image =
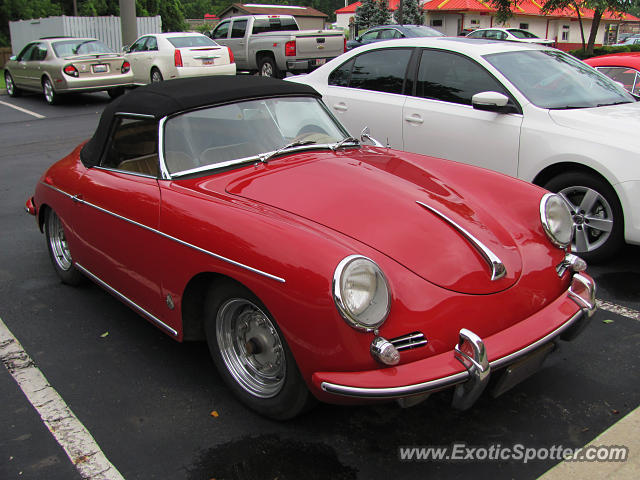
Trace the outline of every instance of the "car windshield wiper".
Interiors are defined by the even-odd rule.
[[[300,141],[295,141],[288,144],[270,153],[261,155],[258,157],[260,162],[265,163],[270,159],[275,156],[287,150],[295,147],[309,145],[317,143],[311,140],[302,140]]]
[[[548,108],[551,110],[560,110],[575,109],[579,109],[590,108],[590,107],[582,105],[583,106],[567,105],[566,106],[550,107]]]
[[[633,103],[629,101],[620,101],[616,102],[610,103],[597,104],[596,107],[600,107],[616,105],[631,103]]]
[[[360,143],[356,138],[352,137],[347,137],[333,145],[329,147],[334,151],[335,151],[344,146],[344,144],[350,142],[350,143],[354,143],[359,146],[361,144]]]

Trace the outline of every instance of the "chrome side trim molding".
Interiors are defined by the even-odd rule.
[[[506,268],[501,260],[487,247],[469,232],[448,217],[432,207],[420,201],[416,201],[416,203],[435,214],[452,226],[455,229],[476,249],[487,263],[491,271],[491,280],[494,281],[504,277],[507,273]]]
[[[455,374],[421,383],[397,387],[379,388],[356,387],[324,382],[320,383],[322,390],[329,393],[350,397],[365,398],[391,399],[426,393],[434,392],[466,381],[469,376],[469,372],[465,370]],[[513,362],[555,338],[579,321],[587,318],[582,310],[576,313],[564,323],[543,337],[529,345],[517,351],[488,363],[491,369],[501,368]]]
[[[159,319],[131,300],[123,294],[102,280],[78,263],[73,265],[92,280],[111,293],[142,314],[160,327],[169,332],[174,336],[178,336],[178,332],[174,329],[163,322]]]
[[[113,115],[118,116],[123,116],[131,118],[140,119],[150,119],[154,121],[155,117],[154,115],[146,114],[135,113],[123,112],[117,112]]]
[[[158,230],[140,223],[118,214],[86,201],[76,195],[71,195],[50,185],[44,183],[42,184],[70,198],[74,201],[96,209],[102,212],[122,220],[159,235],[165,238],[198,251],[205,254],[222,261],[282,283],[286,283],[285,279],[260,270],[207,250],[162,232]]]

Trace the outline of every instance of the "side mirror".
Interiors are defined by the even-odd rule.
[[[514,106],[509,104],[509,98],[505,95],[498,92],[489,91],[478,93],[472,96],[472,105],[474,109],[499,113],[511,113],[515,112]]]
[[[370,135],[370,129],[367,125],[362,131],[360,135],[360,138],[361,142],[367,141],[371,142],[374,146],[379,147],[380,147],[384,146]]]
[[[15,61],[17,60],[17,56],[16,55],[12,55],[9,59],[11,61]]]
[[[122,52],[125,53],[129,53],[129,50],[130,46],[128,45],[123,45],[122,48]]]

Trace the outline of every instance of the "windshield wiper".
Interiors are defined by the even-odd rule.
[[[587,106],[582,106],[566,105],[568,106],[549,107],[550,110],[561,110],[574,109],[578,109],[591,108]]]
[[[596,107],[600,107],[616,105],[631,103],[633,103],[629,101],[618,101],[618,102],[599,104],[597,104]]]
[[[346,142],[354,143],[359,146],[360,144],[359,140],[353,137],[347,137],[333,145],[330,146],[331,150],[335,151],[342,147]]]
[[[317,142],[310,140],[302,140],[300,141],[295,141],[288,144],[270,153],[261,155],[258,157],[260,162],[265,163],[270,159],[275,156],[291,148],[301,146],[314,144]]]

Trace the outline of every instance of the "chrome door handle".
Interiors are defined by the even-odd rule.
[[[405,121],[415,124],[423,124],[424,121],[423,120],[419,115],[410,115],[412,116],[405,117]]]
[[[333,107],[335,110],[342,111],[347,111],[348,109],[347,105],[343,103],[337,103],[339,104],[334,104]]]

